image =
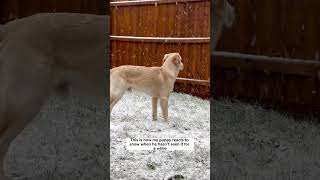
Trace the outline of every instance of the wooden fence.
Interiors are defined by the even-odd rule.
[[[217,52],[211,53],[213,65],[211,70],[214,77],[213,84],[215,97],[225,96],[260,100],[269,104],[278,106],[283,109],[295,112],[312,113],[320,113],[320,63],[319,59],[320,43],[319,39],[320,35],[320,25],[319,21],[320,13],[320,1],[316,0],[307,0],[303,1],[295,0],[234,0],[230,2],[235,5],[237,14],[237,19],[235,24],[232,29],[224,31],[217,48]],[[234,52],[239,53],[243,54],[234,54]]]
[[[210,0],[152,0],[150,1],[123,1],[111,2],[111,51],[112,67],[128,64],[150,66],[160,66],[165,53],[174,52],[180,52],[185,68],[179,75],[179,77],[174,90],[204,97],[209,97],[210,61]]]
[[[104,0],[64,0],[66,1],[60,0],[4,0],[0,0],[0,23],[4,23],[14,19],[28,16],[32,15],[36,13],[45,12],[71,12],[78,13],[99,14],[110,14],[109,7],[109,2]]]

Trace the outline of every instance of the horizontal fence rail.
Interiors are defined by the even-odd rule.
[[[229,52],[219,51],[215,51],[210,54],[214,57],[222,57],[225,59],[214,58],[213,63],[215,66],[228,67],[236,67],[246,69],[250,69],[261,70],[265,72],[279,72],[287,74],[300,75],[315,77],[320,77],[320,61],[310,60],[299,59],[279,57],[273,57],[261,55],[245,54],[241,53]]]
[[[174,4],[190,2],[207,1],[211,1],[209,0],[139,0],[135,1],[118,1],[110,2],[110,5],[113,6],[117,7],[118,6],[129,6],[146,5],[150,5],[167,4]]]
[[[310,60],[297,59],[291,58],[277,57],[258,55],[248,54],[232,52],[218,51],[213,51],[212,55],[215,56],[219,57],[236,58],[246,60],[244,59],[250,60],[261,61],[265,61],[272,62],[280,64],[288,64],[307,65],[313,65],[319,67],[320,63],[320,61]]]
[[[125,36],[110,36],[111,40],[120,41],[125,41],[130,42],[128,41],[137,42],[144,42],[163,43],[210,43],[210,37],[203,37],[195,38],[197,37],[187,38],[182,38],[164,37],[143,37]]]
[[[177,78],[177,82],[180,83],[186,83],[199,85],[206,86],[210,86],[210,81],[208,80],[201,80],[195,79],[181,78]]]

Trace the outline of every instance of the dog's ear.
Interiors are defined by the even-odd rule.
[[[179,55],[175,55],[172,60],[172,61],[176,66],[180,64],[180,56]]]
[[[164,63],[167,58],[168,58],[169,54],[165,54],[163,59],[162,64]]]
[[[233,6],[227,1],[225,1],[225,5],[224,9],[225,7],[224,23],[226,27],[231,28],[234,23],[235,19],[236,19],[235,10]]]

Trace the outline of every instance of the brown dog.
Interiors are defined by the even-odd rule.
[[[181,56],[177,53],[171,53],[165,55],[163,61],[163,65],[160,67],[152,67],[136,66],[126,65],[118,67],[112,69],[110,75],[110,113],[114,106],[121,98],[128,89],[134,89],[143,92],[152,97],[152,110],[153,120],[157,120],[157,109],[158,99],[160,99],[160,104],[165,122],[168,120],[168,100],[170,95],[173,90],[174,84],[179,72],[183,69],[183,64],[181,61]]]
[[[97,97],[104,102],[106,98],[106,93],[107,77],[106,77],[109,43],[107,42],[109,17],[107,16],[82,14],[60,13],[53,13],[49,14],[39,14],[9,22],[2,27],[0,31],[0,125],[0,179],[4,178],[3,162],[6,153],[11,142],[38,113],[42,105],[51,94],[61,94],[68,95],[68,92],[81,96]]]

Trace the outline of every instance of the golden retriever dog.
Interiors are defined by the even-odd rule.
[[[162,111],[164,120],[168,123],[168,100],[170,95],[173,90],[174,84],[177,77],[180,71],[183,70],[183,64],[179,53],[170,53],[164,55],[163,61],[163,65],[160,67],[152,67],[138,66],[126,65],[118,67],[112,69],[110,73],[110,112],[111,112],[116,103],[120,100],[126,91],[132,89],[143,92],[151,97],[152,97],[152,114],[153,120],[157,120],[157,108],[158,100],[160,100],[160,104]]]
[[[106,102],[108,92],[106,92],[107,87],[108,51],[109,43],[107,39],[109,31],[108,25],[110,16],[98,15],[63,13],[43,13],[12,21],[0,27],[0,124],[0,180],[5,179],[4,166],[4,158],[10,144],[13,140],[37,114],[50,95],[56,94],[61,95],[66,95],[70,94],[82,97],[87,97],[101,100],[101,105]]]

